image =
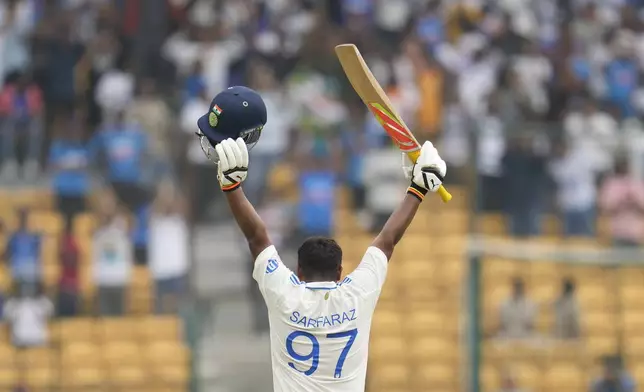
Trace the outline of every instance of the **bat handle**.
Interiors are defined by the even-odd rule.
[[[443,185],[441,185],[438,190],[438,193],[444,203],[445,203],[449,202],[452,198],[452,196]]]
[[[444,203],[445,203],[449,202],[452,198],[452,196],[446,189],[442,184],[438,190],[438,193]],[[419,156],[420,156],[420,151],[418,150],[414,150],[416,151],[407,152],[409,157],[412,162],[416,162]]]

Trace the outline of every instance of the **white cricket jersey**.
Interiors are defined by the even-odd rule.
[[[369,247],[358,267],[339,283],[333,282],[302,282],[282,262],[274,246],[270,246],[260,253],[255,262],[253,275],[267,304],[270,324],[270,336],[274,392],[363,392],[365,388],[369,338],[372,316],[386,276],[388,261],[384,253],[376,247]]]

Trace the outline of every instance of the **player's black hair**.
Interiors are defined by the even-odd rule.
[[[302,275],[309,280],[317,280],[334,281],[338,279],[338,272],[342,262],[342,250],[334,239],[323,237],[310,237],[298,248],[298,266]]]

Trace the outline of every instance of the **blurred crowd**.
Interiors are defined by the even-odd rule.
[[[377,78],[418,138],[436,142],[449,165],[448,182],[470,184],[476,180],[481,210],[507,212],[513,235],[539,235],[543,214],[555,211],[561,218],[564,235],[593,236],[599,211],[609,215],[615,244],[638,246],[644,238],[644,91],[639,84],[644,64],[644,2],[636,0],[322,0],[7,0],[0,3],[0,176],[3,186],[39,185],[49,180],[66,228],[61,244],[62,272],[56,310],[60,315],[76,315],[78,298],[77,243],[72,226],[80,213],[95,212],[99,225],[92,238],[99,313],[123,314],[124,291],[135,263],[149,266],[161,298],[183,292],[188,269],[189,225],[218,219],[220,198],[216,184],[216,168],[204,158],[195,131],[197,118],[208,111],[211,98],[226,86],[242,84],[258,90],[266,102],[269,118],[261,140],[251,152],[252,169],[244,188],[248,196],[268,219],[277,242],[315,234],[332,235],[337,184],[348,186],[364,226],[378,228],[400,199],[403,180],[398,153],[351,88],[332,50],[336,44],[351,42],[357,44]],[[8,235],[7,256],[19,295],[38,299],[40,238],[26,227],[28,211],[20,211],[20,226]],[[44,318],[53,312],[53,305],[42,300],[37,306]],[[300,193],[294,201],[285,191],[294,185]],[[98,190],[104,196],[97,204],[88,201]],[[159,301],[157,311],[165,311],[165,301]],[[277,167],[287,175],[274,176]]]

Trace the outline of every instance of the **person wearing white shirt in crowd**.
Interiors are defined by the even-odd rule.
[[[92,258],[93,276],[97,289],[98,311],[100,315],[109,316],[117,316],[125,313],[126,288],[131,279],[133,259],[133,247],[130,237],[126,218],[119,212],[115,197],[110,193],[106,193],[102,201],[102,209],[99,213],[98,226],[93,235]]]
[[[598,108],[596,103],[591,99],[587,99],[583,104],[579,110],[572,110],[565,117],[563,123],[566,136],[572,144],[580,148],[586,152],[588,158],[598,173],[606,173],[612,169],[613,159],[613,155],[616,149],[619,140],[618,136],[619,126],[617,122],[612,116]]]
[[[45,345],[48,341],[48,331],[47,324],[54,311],[53,303],[43,294],[40,285],[34,286],[32,285],[19,292],[18,296],[9,298],[4,307],[4,318],[10,323],[12,343],[18,347],[31,347]]]
[[[187,142],[186,156],[189,168],[188,171],[189,182],[191,191],[189,196],[192,208],[190,212],[190,217],[192,220],[203,219],[208,216],[208,212],[214,200],[216,200],[218,195],[215,188],[211,187],[204,179],[217,177],[217,167],[211,164],[207,157],[203,154],[199,138],[195,137],[196,128],[194,120],[204,113],[208,112],[211,99],[208,96],[207,89],[204,88],[196,97],[187,101],[181,110],[179,123],[182,131],[185,133]]]
[[[288,94],[279,87],[274,71],[269,65],[256,65],[253,71],[253,87],[262,97],[266,106],[267,116],[272,120],[266,124],[262,132],[271,136],[254,146],[250,153],[251,158],[254,163],[254,170],[250,172],[245,185],[249,199],[254,205],[260,205],[265,191],[270,171],[279,159],[283,159],[283,155],[289,145],[289,137],[294,121],[294,113],[289,109],[293,106]]]
[[[160,184],[156,199],[153,203],[149,224],[149,257],[148,262],[151,275],[155,283],[155,311],[159,314],[173,313],[177,311],[177,305],[186,285],[189,260],[189,230],[185,215],[185,203],[172,181],[166,180]]]
[[[596,184],[597,172],[587,151],[580,146],[561,141],[557,147],[557,157],[550,163],[550,172],[558,187],[557,196],[563,219],[563,234],[569,236],[593,236],[595,231],[595,204],[597,195]]]

